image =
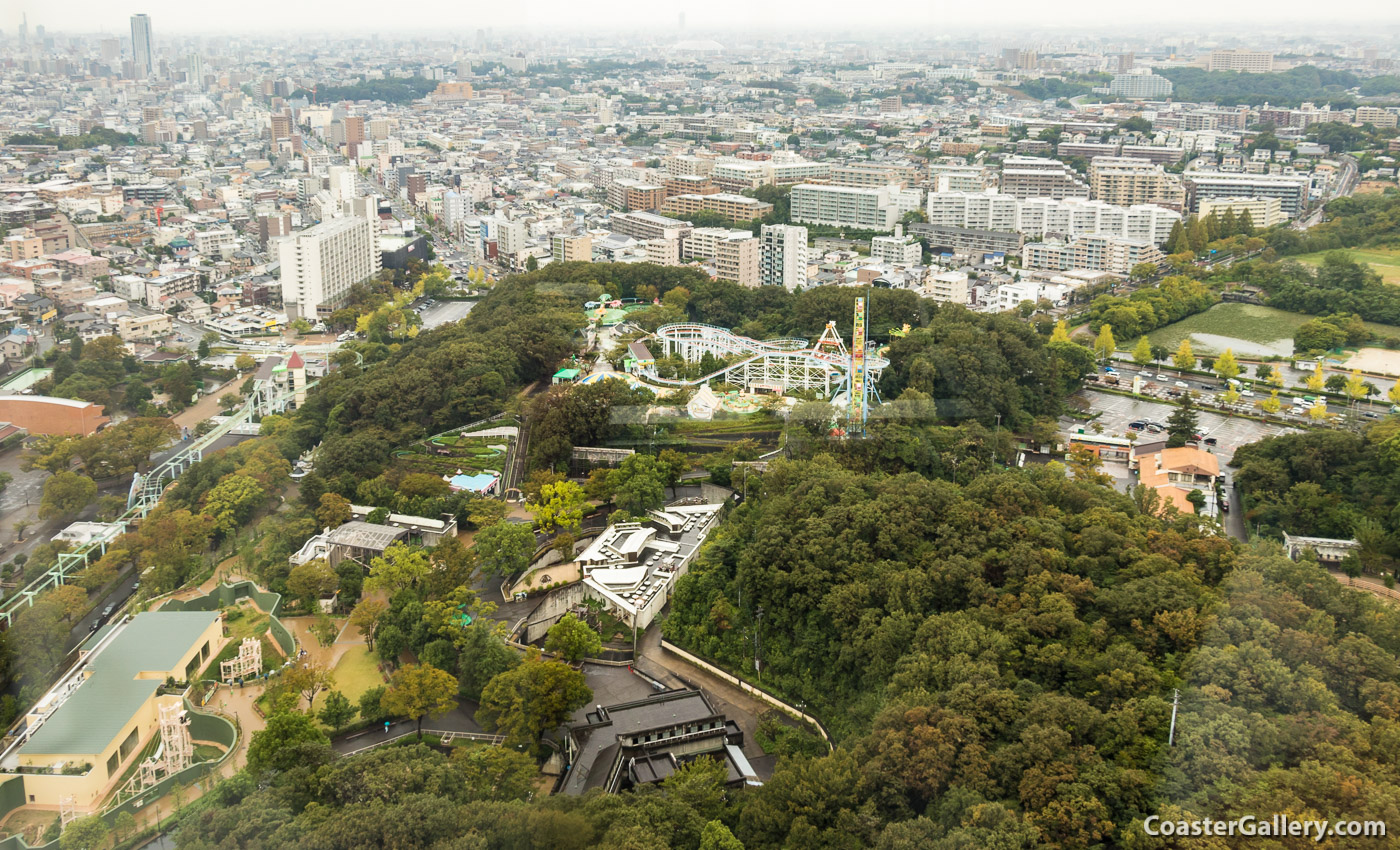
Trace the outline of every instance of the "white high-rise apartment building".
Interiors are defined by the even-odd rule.
[[[152,76],[154,72],[154,56],[151,23],[149,15],[143,13],[130,16],[130,21],[134,63],[137,77],[143,79]]]
[[[1245,49],[1222,49],[1212,51],[1208,59],[1207,71],[1236,71],[1250,73],[1269,73],[1273,71],[1274,53],[1253,51]]]
[[[337,307],[354,285],[378,273],[381,267],[377,227],[368,217],[349,216],[326,221],[278,241],[283,301],[292,317],[323,315]]]
[[[1100,201],[1042,198],[1017,199],[1008,195],[972,193],[930,193],[927,206],[928,223],[939,226],[1023,233],[1033,237],[1063,236],[1072,238],[1081,235],[1102,234],[1161,244],[1169,237],[1173,225],[1182,219],[1179,213],[1165,207],[1148,204],[1117,206]]]
[[[197,53],[189,53],[186,58],[187,62],[187,71],[188,81],[199,90],[203,90],[205,72],[203,59],[201,55]]]
[[[780,285],[791,291],[807,285],[808,260],[808,232],[805,227],[786,225],[766,225],[761,228],[760,285]]]
[[[922,195],[918,189],[905,190],[895,184],[878,188],[863,188],[810,184],[798,184],[790,192],[790,212],[793,221],[883,231],[889,231],[905,212],[918,210]]]
[[[1129,72],[1115,75],[1110,83],[1109,92],[1113,96],[1137,99],[1158,99],[1170,96],[1173,91],[1173,83],[1168,79],[1152,72],[1148,69],[1137,69]]]

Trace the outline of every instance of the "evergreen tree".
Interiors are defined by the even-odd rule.
[[[1166,444],[1168,448],[1184,446],[1197,432],[1198,420],[1193,401],[1189,394],[1183,397],[1181,404],[1169,417],[1167,421],[1167,427],[1168,439]]]
[[[1237,232],[1242,235],[1247,236],[1254,236],[1256,229],[1250,211],[1246,209],[1240,215],[1237,221]]]
[[[1220,222],[1220,234],[1221,238],[1227,238],[1238,234],[1238,223],[1232,208],[1227,208],[1225,213]]]
[[[1167,254],[1175,254],[1190,251],[1191,247],[1187,232],[1182,222],[1178,220],[1173,225],[1164,247]]]

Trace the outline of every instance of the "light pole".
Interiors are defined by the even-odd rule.
[[[761,681],[761,662],[760,658],[761,648],[761,623],[764,612],[764,608],[760,605],[755,608],[756,615],[755,630],[755,656],[754,663],[757,676]]]

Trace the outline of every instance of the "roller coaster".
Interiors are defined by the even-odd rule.
[[[654,365],[642,368],[637,377],[645,383],[672,387],[697,386],[718,380],[739,386],[750,392],[785,393],[794,390],[817,390],[833,401],[844,394],[849,401],[853,374],[865,409],[875,395],[874,386],[889,360],[864,353],[862,378],[860,357],[853,357],[831,321],[815,344],[800,338],[756,340],[713,325],[687,322],[660,326],[653,339],[660,344],[665,356],[678,355],[688,362],[699,362],[707,354],[724,361],[725,365],[709,374],[693,379],[663,378],[658,375]]]

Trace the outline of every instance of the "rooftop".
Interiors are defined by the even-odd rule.
[[[106,648],[86,661],[92,672],[70,697],[49,717],[20,750],[20,755],[98,755],[121,734],[139,708],[163,684],[165,674],[181,662],[196,641],[219,616],[219,612],[171,612],[144,612],[132,619]],[[158,674],[159,678],[142,678],[143,674]]]

